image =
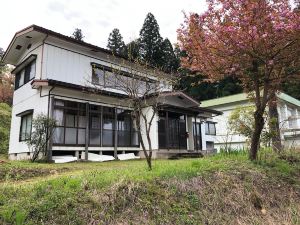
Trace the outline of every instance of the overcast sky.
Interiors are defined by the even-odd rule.
[[[160,33],[163,38],[168,37],[172,43],[176,43],[176,31],[184,19],[182,11],[189,12],[201,12],[206,8],[205,0],[25,0],[4,0],[1,4],[1,22],[0,45],[5,51],[14,33],[32,24],[35,24],[66,35],[71,35],[76,27],[81,28],[85,37],[84,40],[89,43],[97,45],[101,47],[106,47],[109,34],[113,28],[119,28],[122,35],[126,43],[138,37],[147,12],[152,12],[156,18],[160,27]]]

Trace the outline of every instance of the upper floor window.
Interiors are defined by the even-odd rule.
[[[114,88],[116,87],[116,83],[115,76],[112,72],[99,68],[95,67],[97,68],[93,68],[92,78],[92,82],[93,84],[98,85],[109,88]]]
[[[31,136],[32,124],[32,113],[28,113],[30,114],[23,115],[21,118],[21,122],[20,131],[19,141],[24,141],[29,140]]]
[[[205,125],[205,134],[208,135],[216,135],[216,130],[215,123],[213,122],[206,122]]]
[[[36,73],[36,60],[34,60],[23,68],[16,74],[15,81],[15,90],[22,86],[34,78]]]
[[[122,90],[122,89],[126,90],[131,89],[137,89],[137,93],[141,94],[142,95],[148,93],[146,94],[152,93],[157,91],[159,86],[157,81],[147,78],[145,78],[141,76],[133,76],[130,74],[126,72],[120,71],[120,74],[116,74],[109,68],[107,68],[99,66],[98,67],[93,64],[92,67],[92,82],[94,85],[98,85],[105,88],[110,88]]]

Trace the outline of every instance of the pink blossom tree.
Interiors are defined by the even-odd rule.
[[[273,93],[280,90],[283,83],[290,79],[294,79],[300,72],[300,17],[297,11],[292,9],[288,0],[238,0],[234,1],[230,0],[207,0],[208,8],[204,13],[200,15],[193,13],[186,15],[184,23],[178,31],[179,47],[186,52],[186,57],[182,58],[182,66],[194,71],[198,71],[207,76],[207,80],[212,81],[217,81],[227,76],[232,76],[238,78],[242,83],[244,90],[255,103],[254,120],[255,118],[254,131],[251,140],[250,154],[249,159],[256,160],[259,147],[261,133],[264,126],[264,121],[263,117],[267,104],[272,99]]]

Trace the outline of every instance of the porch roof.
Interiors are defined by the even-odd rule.
[[[181,113],[193,116],[198,116],[196,117],[203,115],[201,116],[210,117],[207,115],[204,114],[220,115],[223,114],[222,112],[215,110],[199,107],[186,107],[173,105],[167,104],[162,104],[159,106],[159,110],[169,111],[174,112]]]
[[[159,94],[159,109],[168,111],[177,112],[185,114],[194,116],[211,117],[215,115],[220,115],[223,113],[221,112],[216,110],[200,107],[200,103],[196,100],[184,93],[180,91],[167,91]]]

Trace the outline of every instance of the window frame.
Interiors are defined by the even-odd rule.
[[[33,112],[31,112],[21,115],[21,120],[19,134],[19,142],[24,142],[28,140],[30,140],[32,132],[32,124],[33,116]],[[25,134],[24,139],[22,134],[23,126],[23,120],[26,119],[25,126]],[[27,131],[28,125],[27,127],[28,119],[29,117],[31,121],[30,127],[30,131]],[[26,136],[29,134],[29,137]]]
[[[35,78],[36,74],[36,58],[35,58],[28,63],[21,69],[15,74],[15,77],[14,90],[17,90],[23,86],[28,83]],[[34,74],[31,78],[31,73],[34,69]],[[34,65],[34,68],[31,66]],[[23,76],[20,75],[23,73]],[[22,83],[20,86],[20,82]]]
[[[79,126],[79,117],[82,112],[86,113],[86,109],[82,107],[82,104],[86,104],[85,103],[73,101],[64,100],[60,99],[55,99],[54,102],[54,110],[58,109],[63,111],[62,124],[63,125],[58,125],[54,128],[58,128],[63,129],[63,135],[62,142],[60,143],[56,143],[53,139],[53,145],[56,146],[78,146],[82,147],[86,145],[86,143],[82,144],[79,144],[79,130],[85,130],[86,133],[86,127],[83,127]],[[76,131],[75,144],[71,143],[66,143],[66,133],[67,129],[76,129]],[[67,111],[75,111],[74,118],[74,123],[72,126],[67,125]],[[65,105],[60,105],[55,103],[57,102],[63,102],[64,104]],[[74,104],[75,102],[76,106],[68,105],[68,103]],[[90,121],[85,121],[86,124]],[[72,115],[74,114],[69,114]]]
[[[99,105],[89,104],[88,114],[85,114],[86,118],[86,123],[88,123],[88,130],[85,128],[79,126],[79,117],[81,112],[87,112],[79,105],[86,103],[79,102],[60,99],[55,99],[54,106],[54,110],[63,110],[62,120],[62,124],[55,127],[58,128],[63,129],[62,140],[58,143],[53,139],[53,146],[84,146],[87,144],[91,147],[115,147],[115,132],[118,131],[118,118],[116,118],[115,110],[121,110],[118,108],[110,107]],[[76,144],[66,144],[66,136],[67,128],[76,128]],[[71,110],[75,110],[77,109],[75,121],[76,123],[74,127],[67,126],[66,121],[66,111]],[[79,144],[79,130],[84,128],[85,132],[89,132],[89,138],[88,143],[83,144]],[[132,135],[136,132],[133,127],[133,125],[131,122],[130,133],[130,145],[119,145],[119,142],[117,142],[117,147],[140,147],[140,141],[138,137],[138,145],[133,145],[132,140]],[[99,143],[95,144],[91,144],[91,131],[99,131],[100,139]],[[100,117],[100,123],[98,128],[92,128],[92,119],[93,115]],[[111,137],[112,143],[106,144],[103,140],[105,131],[111,133]],[[112,120],[112,128],[104,128],[104,120]],[[76,103],[78,107],[69,106],[71,105],[67,103]],[[63,102],[63,105],[58,104],[55,102]],[[130,118],[132,122],[132,118],[130,117]],[[125,110],[127,109],[120,109]]]
[[[97,85],[101,86],[105,88],[117,89],[117,82],[111,82],[111,85],[107,84],[107,79],[108,81],[109,76],[115,75],[114,70],[113,68],[103,65],[95,63],[91,63],[92,69],[92,74],[91,81],[93,85]],[[159,81],[151,79],[146,77],[140,76],[136,74],[134,75],[128,72],[124,71],[120,71],[120,73],[119,74],[125,77],[131,78],[132,79],[136,81],[134,82],[143,82],[143,86],[144,86],[146,90],[151,85],[155,85],[155,89],[159,87]],[[97,76],[96,73],[96,69],[104,71],[103,72],[103,84],[100,84],[100,80]],[[116,80],[114,77],[113,80]],[[94,81],[97,80],[96,82]]]
[[[215,126],[216,122],[206,121],[205,126],[205,134],[207,135],[211,135],[216,136],[216,124]],[[214,131],[213,133],[209,132],[211,131],[210,126],[214,125],[212,126],[214,126]]]

